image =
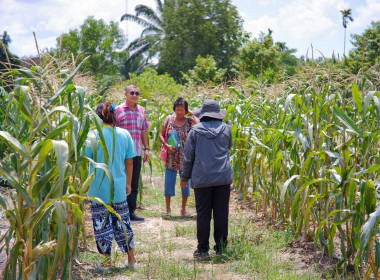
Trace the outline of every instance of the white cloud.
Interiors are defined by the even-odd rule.
[[[261,32],[266,33],[267,33],[268,29],[269,28],[275,32],[275,34],[278,30],[278,24],[277,19],[265,15],[255,20],[248,21],[244,23],[244,27],[246,31],[250,32],[254,38],[258,38],[258,36]]]
[[[361,28],[365,29],[369,26],[371,21],[378,21],[380,18],[380,1],[376,0],[366,0],[362,5],[358,7],[356,11],[356,15],[354,18],[354,22],[352,22],[352,28]]]
[[[300,0],[296,0],[287,5],[284,6],[279,9],[278,17],[282,31],[286,31],[295,40],[301,40],[308,39],[325,34],[334,35],[333,29],[337,28],[339,12],[339,8],[344,2],[340,0],[312,0],[306,1]]]
[[[50,48],[56,46],[56,38],[72,29],[78,28],[88,16],[93,16],[97,19],[104,19],[107,23],[111,20],[117,22],[124,33],[128,32],[128,40],[130,41],[138,37],[142,30],[140,26],[130,22],[120,22],[120,18],[125,12],[134,13],[134,7],[139,4],[145,4],[155,9],[155,0],[141,0],[128,1],[128,9],[125,0],[84,0],[80,1],[64,0],[47,0],[24,2],[22,3],[15,0],[0,0],[0,25],[1,29],[6,30],[11,37],[12,41],[10,48],[15,54],[23,56],[35,55],[37,54],[32,31],[36,32],[40,49]]]

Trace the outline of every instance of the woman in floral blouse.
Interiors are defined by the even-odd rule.
[[[181,175],[183,163],[183,150],[186,140],[188,132],[193,125],[199,123],[199,119],[190,111],[188,109],[188,104],[186,100],[181,97],[174,102],[173,110],[175,114],[166,117],[162,126],[159,136],[160,141],[166,146],[168,153],[165,168],[166,166],[165,177],[165,188],[166,210],[166,215],[171,216],[171,206],[170,208],[171,197],[175,195],[175,187],[177,174],[177,170]],[[191,216],[186,210],[186,206],[188,198],[190,195],[189,183],[186,188],[182,188],[182,201],[181,216]],[[168,143],[168,136],[175,130],[180,140],[180,146],[176,148],[172,146]],[[187,115],[193,116],[191,118],[185,116]]]

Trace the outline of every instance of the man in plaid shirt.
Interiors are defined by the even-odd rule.
[[[131,84],[126,87],[126,103],[119,105],[116,109],[116,113],[118,121],[117,126],[128,130],[131,135],[135,145],[137,156],[133,158],[133,172],[131,186],[132,192],[127,198],[130,214],[130,219],[140,221],[144,220],[144,218],[137,216],[135,212],[137,199],[140,173],[142,164],[141,160],[142,156],[145,163],[149,158],[149,151],[147,133],[149,129],[149,125],[146,118],[144,108],[137,104],[140,92],[138,86],[134,84]]]

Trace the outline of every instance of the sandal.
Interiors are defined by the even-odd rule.
[[[132,269],[137,267],[138,265],[137,259],[135,259],[135,263],[132,265],[131,266],[128,261],[129,260],[125,261],[125,266],[128,268]]]
[[[162,216],[167,218],[171,217],[171,212],[168,212],[162,215]]]
[[[184,217],[193,217],[193,215],[192,214],[187,212],[188,211],[182,212],[181,210],[181,216]]]

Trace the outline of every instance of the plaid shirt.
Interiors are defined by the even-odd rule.
[[[143,156],[143,153],[141,135],[143,132],[147,132],[149,129],[149,125],[146,118],[144,108],[141,106],[136,104],[135,108],[131,109],[126,101],[124,104],[120,105],[116,108],[117,126],[128,130],[135,144],[136,150],[138,156]]]

